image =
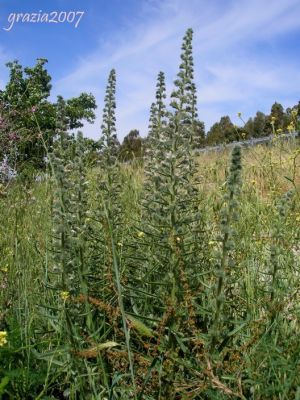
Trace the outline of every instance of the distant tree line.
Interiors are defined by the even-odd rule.
[[[300,102],[292,108],[287,108],[286,111],[280,103],[275,102],[272,106],[270,114],[266,115],[258,110],[254,118],[250,118],[245,123],[243,127],[237,126],[232,123],[229,116],[223,116],[220,121],[212,125],[206,136],[205,145],[214,145],[253,138],[257,138],[274,134],[282,134],[294,131],[299,130]],[[241,114],[238,113],[238,114],[242,120]]]
[[[206,133],[204,122],[197,120],[194,123],[194,141],[193,146],[195,149],[238,141],[268,136],[274,134],[283,134],[296,131],[300,132],[300,100],[298,104],[285,110],[281,104],[276,102],[272,105],[270,114],[267,115],[262,112],[258,111],[254,117],[250,117],[242,126],[237,126],[233,124],[229,116],[225,116],[221,117],[219,122],[214,123]],[[150,126],[148,135],[145,139],[141,137],[138,130],[134,129],[129,132],[119,149],[121,159],[126,161],[135,158],[140,158],[143,154],[148,145],[149,140],[152,134],[152,129],[151,122],[154,118],[150,118]],[[152,105],[151,110],[152,114],[154,109]],[[242,121],[242,116],[239,115]]]

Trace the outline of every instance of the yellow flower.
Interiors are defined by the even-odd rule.
[[[253,180],[250,182],[254,185],[257,183],[255,182],[257,181]]]
[[[63,301],[67,301],[70,295],[68,291],[62,291],[60,294],[60,296]]]
[[[298,113],[298,111],[296,110],[292,110],[291,114],[292,114],[293,117],[296,117]]]
[[[178,243],[181,242],[181,238],[180,237],[176,237],[176,240]]]
[[[137,233],[139,234],[137,235],[140,239],[141,238],[145,236],[145,233],[141,231]]]
[[[5,346],[3,345],[7,344],[7,332],[5,331],[0,331],[0,347]]]
[[[210,240],[208,244],[211,246],[215,245],[215,241],[211,240],[211,242]]]

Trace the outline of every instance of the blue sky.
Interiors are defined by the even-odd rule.
[[[7,79],[6,62],[17,58],[23,66],[34,65],[36,57],[48,58],[48,70],[53,79],[52,99],[60,94],[67,98],[84,91],[93,93],[98,101],[97,119],[94,125],[87,125],[84,130],[86,136],[99,138],[104,93],[107,77],[111,68],[115,68],[117,72],[117,119],[118,135],[121,140],[133,127],[139,129],[142,135],[146,134],[151,103],[154,99],[157,73],[161,70],[166,73],[168,94],[172,89],[178,70],[182,38],[187,28],[192,27],[194,31],[194,43],[195,79],[198,91],[199,118],[204,121],[207,129],[223,115],[229,115],[234,123],[238,123],[237,112],[241,112],[246,120],[258,110],[268,113],[272,104],[277,101],[287,107],[296,104],[300,99],[300,0],[77,0],[0,0],[0,87],[4,86]],[[54,11],[85,11],[84,15],[78,27],[68,23],[53,24],[45,23],[15,23],[9,32],[3,29],[9,26],[8,19],[9,13],[40,13],[48,13]]]

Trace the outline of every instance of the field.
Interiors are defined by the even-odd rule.
[[[299,173],[300,155],[298,139],[246,149],[203,154],[197,156],[193,181],[186,179],[186,169],[177,163],[181,157],[168,155],[156,166],[154,157],[144,162],[116,163],[111,153],[104,156],[105,161],[92,168],[86,166],[79,136],[72,158],[67,156],[63,144],[49,163],[48,172],[32,182],[13,181],[0,187],[1,230],[0,235],[1,258],[0,263],[0,399],[159,399],[163,400],[182,399],[300,399],[300,310]]]

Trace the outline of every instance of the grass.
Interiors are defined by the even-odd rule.
[[[0,331],[7,331],[7,343],[0,347],[0,399],[221,399],[300,399],[299,270],[299,221],[300,151],[296,139],[288,143],[275,142],[271,145],[242,150],[242,184],[238,185],[240,190],[229,199],[230,152],[202,154],[197,158],[197,173],[199,193],[195,197],[201,220],[194,231],[164,234],[165,224],[160,233],[148,225],[143,204],[146,178],[141,164],[124,165],[116,170],[89,169],[77,162],[55,167],[62,175],[25,186],[22,182],[13,182],[7,187],[1,186],[0,211],[2,226],[0,234],[1,261],[0,267],[1,293]],[[178,277],[167,270],[168,262],[178,269]],[[226,213],[229,202],[235,200],[230,219]]]

